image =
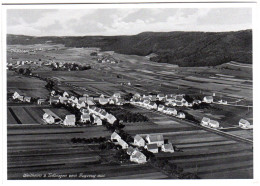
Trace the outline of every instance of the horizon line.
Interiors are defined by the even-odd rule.
[[[55,35],[41,35],[43,36],[37,35],[28,35],[18,34],[6,33],[6,35],[13,35],[20,36],[37,37],[89,37],[105,37],[122,36],[133,36],[138,35],[144,33],[163,33],[180,32],[193,32],[210,33],[219,33],[236,32],[245,31],[249,30],[253,30],[252,28],[248,28],[248,29],[237,30],[225,31],[144,31],[136,34],[128,35],[65,35],[61,36]]]

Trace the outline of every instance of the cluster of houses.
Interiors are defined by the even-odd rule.
[[[61,95],[56,95],[56,92],[53,90],[51,93],[50,101],[49,99],[50,104],[58,104],[58,103],[67,105],[71,105],[71,106],[76,108],[80,111],[81,115],[80,120],[81,123],[85,123],[90,122],[90,116],[93,116],[94,119],[93,124],[100,125],[102,125],[102,121],[105,120],[110,124],[112,125],[117,120],[116,117],[102,109],[95,106],[96,105],[94,97],[89,97],[89,96],[85,94],[81,97],[78,98],[74,96],[70,96],[66,91]],[[75,125],[76,120],[75,115],[69,115],[67,118],[67,115],[64,121],[64,125],[68,125],[71,126]],[[98,101],[105,99],[102,97],[97,99],[100,100]]]
[[[123,104],[128,103],[122,98],[120,93],[114,93],[111,97],[105,98],[104,94],[103,96],[102,94],[99,99],[98,98],[98,102],[102,105],[106,105],[108,104],[115,105],[125,105]]]
[[[118,60],[114,59],[111,55],[104,55],[98,54],[97,62],[102,63],[109,63],[114,64],[118,63]]]
[[[13,96],[11,97],[15,100],[19,100],[18,101],[30,103],[32,98],[27,96],[20,95],[18,92],[14,92]]]
[[[201,125],[204,126],[206,126],[214,128],[219,128],[219,122],[206,117],[203,117],[201,121]]]
[[[185,114],[185,113],[179,111],[179,112],[174,108],[167,107],[163,105],[158,105],[157,111],[158,109],[158,111],[168,115],[174,116],[178,118],[184,119],[186,117]]]
[[[147,160],[146,156],[137,148],[142,147],[153,153],[157,153],[159,152],[159,148],[161,148],[161,151],[173,153],[174,151],[173,145],[170,143],[165,144],[163,136],[159,134],[149,135],[145,136],[145,141],[140,135],[136,135],[134,138],[134,142],[133,142],[132,146],[131,146],[124,141],[120,136],[120,135],[115,132],[111,134],[111,140],[122,147],[122,149],[126,149],[127,154],[130,155],[130,161],[140,164],[145,163]]]
[[[206,117],[203,117],[201,123],[202,126],[206,126],[214,128],[219,128],[219,122]],[[240,119],[238,123],[239,127],[243,129],[252,129],[253,127],[254,126],[250,124],[250,122],[244,119]]]

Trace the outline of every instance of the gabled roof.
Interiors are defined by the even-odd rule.
[[[141,136],[137,135],[133,138],[135,139],[133,140],[140,141],[144,140]]]
[[[208,99],[212,100],[211,99],[213,100],[213,96],[205,96],[204,98],[210,100]]]
[[[206,117],[203,117],[202,120],[204,122],[210,122],[210,119]]]
[[[244,119],[240,119],[239,123],[245,124],[249,124],[250,126],[250,122]]]
[[[174,146],[170,143],[168,144],[164,144],[163,147],[168,150],[174,150],[173,147]]]
[[[121,145],[123,147],[124,146],[128,146],[128,145],[125,141],[120,138],[118,141],[119,145]]]
[[[122,138],[119,136],[120,135],[115,132],[113,132],[111,136],[111,138],[119,137]]]
[[[167,108],[167,111],[176,112],[177,110],[173,108]]]
[[[158,149],[158,148],[157,144],[147,144],[147,149],[150,150]]]
[[[127,154],[131,154],[130,155],[136,150],[131,146],[130,145],[127,149]]]
[[[214,120],[210,120],[210,122],[208,123],[213,124],[219,124],[219,122]]]
[[[158,108],[164,108],[166,106],[163,105],[159,105]]]
[[[133,160],[134,159],[138,159],[145,158],[147,157],[142,153],[139,151],[136,152],[136,153],[132,155]]]
[[[68,121],[70,121],[75,122],[76,118],[75,119],[75,115],[66,115],[65,119]]]
[[[152,142],[164,141],[163,135],[159,134],[157,135],[147,135],[146,138],[148,139],[149,137],[151,143]]]
[[[107,114],[107,112],[103,110],[101,110],[100,113],[101,115],[106,116]]]
[[[81,117],[85,119],[88,118],[90,118],[90,115],[86,113],[87,114],[82,114]]]

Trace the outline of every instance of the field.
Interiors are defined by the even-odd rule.
[[[203,129],[196,126],[192,123],[140,108],[130,108],[129,111],[141,113],[149,118],[150,122],[125,123],[124,130],[133,136],[159,133],[183,151],[172,153],[160,153],[155,156],[161,159],[166,159],[179,165],[186,171],[197,173],[199,177],[207,179],[242,178],[253,178],[253,143],[246,143],[229,137],[225,134],[232,134],[249,140],[253,140],[253,130],[243,130],[237,127],[239,119],[244,118],[253,123],[252,94],[252,76],[251,65],[243,65],[236,62],[232,62],[214,67],[179,67],[175,65],[151,62],[148,58],[133,55],[113,54],[115,58],[122,61],[117,64],[104,64],[96,62],[96,58],[89,55],[92,51],[98,51],[94,48],[66,48],[62,46],[57,46],[57,50],[36,52],[36,54],[8,54],[8,62],[16,62],[9,57],[14,57],[18,60],[26,59],[39,60],[39,56],[44,61],[52,60],[57,61],[76,62],[91,65],[92,69],[85,71],[53,71],[40,67],[34,70],[39,76],[51,78],[57,82],[59,90],[65,90],[73,94],[81,94],[85,93],[95,96],[102,94],[109,96],[116,92],[127,93],[139,93],[143,94],[154,93],[175,93],[188,94],[192,96],[201,96],[216,94],[215,99],[227,100],[231,105],[212,104],[209,109],[196,109],[181,108],[199,120],[206,115],[219,121],[224,135]],[[153,167],[148,163],[144,165],[136,165],[132,163],[114,165],[109,162],[109,157],[116,152],[110,151],[102,151],[93,149],[91,145],[70,143],[70,139],[76,137],[88,138],[95,137],[109,137],[110,133],[103,127],[64,128],[60,126],[39,125],[42,121],[43,109],[48,108],[61,118],[70,113],[64,109],[55,109],[48,106],[39,106],[30,104],[8,102],[7,108],[8,124],[8,179],[23,179],[23,173],[34,173],[45,174],[49,173],[64,174],[75,174],[100,175],[98,179],[156,179],[173,178]],[[28,96],[39,97],[47,97],[49,93],[45,87],[46,82],[33,78],[25,77],[13,72],[7,71],[7,90],[9,95],[15,91],[19,91]],[[91,177],[81,177],[86,180]],[[47,48],[54,46],[43,45]],[[132,85],[124,85],[130,82]],[[14,47],[24,47],[18,45]],[[62,179],[70,179],[66,177]]]
[[[8,133],[8,179],[25,179],[24,175],[32,173],[37,174],[59,174],[68,176],[70,174],[77,174],[100,176],[99,179],[122,179],[126,178],[137,179],[158,179],[167,178],[167,176],[152,167],[148,165],[139,165],[131,164],[126,166],[122,165],[112,165],[107,158],[110,153],[114,154],[115,152],[106,152],[98,150],[92,150],[87,144],[74,144],[70,142],[70,139],[74,137],[88,138],[95,137],[109,137],[110,133],[101,126],[81,128],[63,128],[59,126],[51,126],[35,125],[33,126],[8,126]],[[77,175],[76,179],[91,179],[91,177],[81,178]],[[49,179],[53,179],[50,176]]]

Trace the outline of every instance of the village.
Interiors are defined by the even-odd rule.
[[[239,117],[230,124],[222,120],[215,114],[221,106],[226,109],[242,105],[244,99],[231,99],[227,96],[220,96],[217,91],[203,92],[199,90],[196,94],[172,88],[167,89],[160,85],[152,84],[153,90],[145,89],[145,83],[139,82],[128,76],[118,72],[114,69],[121,69],[125,65],[123,60],[118,60],[109,55],[97,53],[90,55],[94,63],[79,63],[74,60],[63,61],[58,59],[52,60],[41,59],[19,60],[15,59],[7,64],[8,71],[13,79],[10,86],[17,85],[16,81],[24,81],[33,82],[33,84],[27,83],[31,88],[19,86],[19,88],[13,87],[8,93],[8,116],[10,121],[9,128],[14,129],[14,136],[19,135],[18,139],[23,140],[20,133],[16,134],[16,128],[25,128],[29,131],[37,131],[35,135],[38,136],[33,143],[39,143],[42,139],[41,133],[45,132],[49,139],[42,145],[49,146],[52,151],[59,153],[64,146],[70,147],[85,148],[79,151],[78,157],[84,156],[85,160],[77,160],[77,149],[65,153],[73,153],[76,162],[81,162],[80,167],[85,170],[88,161],[99,169],[103,166],[108,166],[112,169],[126,167],[129,172],[132,166],[139,166],[144,172],[155,171],[158,177],[166,177],[184,179],[196,179],[201,176],[196,171],[197,162],[192,159],[187,160],[195,163],[189,168],[185,165],[177,163],[179,158],[183,158],[184,163],[186,155],[197,157],[194,152],[200,153],[200,145],[203,152],[207,154],[214,153],[206,149],[210,143],[220,151],[232,151],[235,140],[236,145],[243,144],[240,148],[252,149],[244,144],[249,144],[251,140],[238,135],[232,134],[232,130],[245,134],[253,130],[253,124],[244,117]],[[46,164],[44,159],[40,162],[34,162],[34,164]],[[63,144],[56,148],[56,141]],[[80,165],[76,163],[72,166],[76,169]],[[63,155],[68,162],[74,159],[68,160],[69,156]],[[56,157],[50,154],[53,162]],[[27,136],[26,141],[34,136]],[[16,172],[16,167],[9,169]],[[227,142],[231,148],[225,147]],[[122,171],[123,176],[128,171]],[[92,160],[87,160],[89,155]],[[64,162],[62,158],[57,160]],[[97,88],[92,87],[95,83]],[[38,92],[36,86],[40,87]],[[55,131],[60,131],[55,135]],[[64,168],[62,172],[68,170]]]

